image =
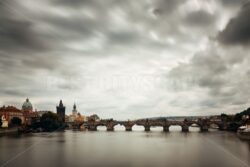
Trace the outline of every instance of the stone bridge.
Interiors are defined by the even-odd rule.
[[[213,124],[217,125],[220,130],[224,130],[227,128],[227,124],[222,122],[223,121],[213,121],[208,119],[188,120],[178,121],[165,119],[157,120],[145,119],[130,121],[118,121],[111,119],[105,119],[107,120],[103,120],[97,121],[91,120],[87,122],[82,122],[79,126],[83,125],[90,131],[96,131],[98,126],[105,126],[107,129],[107,131],[114,131],[114,126],[119,125],[124,126],[126,131],[132,131],[133,126],[135,125],[144,127],[145,131],[150,131],[151,126],[152,127],[163,127],[163,131],[168,132],[170,126],[180,126],[183,132],[187,132],[189,131],[189,127],[193,125],[199,126],[201,131],[206,131],[210,128],[211,124]]]
[[[108,119],[106,120],[96,121],[92,120],[88,121],[89,122],[84,123],[86,128],[90,131],[96,131],[98,126],[105,126],[107,127],[107,131],[114,131],[114,126],[118,125],[119,123],[119,122],[112,119]]]

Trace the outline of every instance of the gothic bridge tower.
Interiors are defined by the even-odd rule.
[[[60,105],[56,107],[57,111],[57,114],[59,118],[59,120],[63,122],[64,124],[65,122],[65,107],[62,102],[62,100],[60,100],[59,104]]]

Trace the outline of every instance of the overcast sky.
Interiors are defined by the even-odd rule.
[[[50,110],[54,111],[61,98],[66,106],[67,113],[71,112],[74,101],[81,113],[87,115],[95,113],[104,118],[114,117],[116,119],[122,119],[158,116],[189,115],[205,115],[225,113],[236,113],[250,106],[250,9],[250,3],[246,0],[0,0],[0,105],[13,105],[20,107],[27,96],[37,110]]]

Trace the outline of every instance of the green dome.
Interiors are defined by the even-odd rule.
[[[33,107],[28,98],[27,98],[25,102],[24,102],[22,106],[22,110],[25,110],[28,111],[26,110],[31,111],[33,110]]]

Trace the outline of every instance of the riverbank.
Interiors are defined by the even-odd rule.
[[[0,136],[4,135],[13,134],[17,134],[18,132],[18,127],[14,127],[16,128],[10,128],[2,129],[1,127],[0,132]]]

